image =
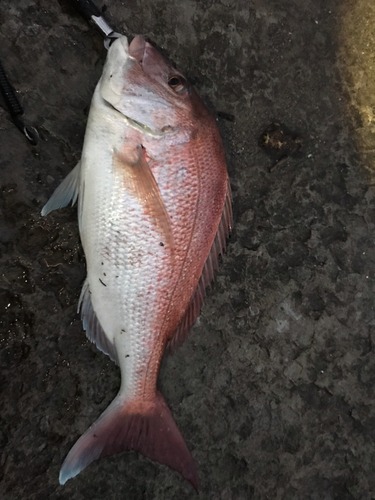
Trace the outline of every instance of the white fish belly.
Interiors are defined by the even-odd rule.
[[[87,275],[93,308],[108,339],[116,346],[122,375],[122,392],[129,398],[139,395],[152,351],[155,347],[155,337],[157,337],[160,319],[168,307],[171,286],[170,257],[168,248],[160,245],[161,236],[152,221],[136,198],[125,190],[121,176],[113,167],[112,151],[117,147],[109,148],[107,138],[108,124],[97,127],[95,115],[88,124],[92,126],[86,135],[82,159],[80,216],[81,222],[81,237],[87,263]]]

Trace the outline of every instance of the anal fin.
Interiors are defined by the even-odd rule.
[[[118,364],[118,358],[116,349],[114,345],[107,337],[94,311],[91,300],[91,293],[90,293],[88,280],[86,279],[82,288],[82,289],[78,304],[78,312],[81,311],[81,316],[83,327],[86,332],[86,335],[89,340],[95,344],[98,349],[109,356],[111,360]]]

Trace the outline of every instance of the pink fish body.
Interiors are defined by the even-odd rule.
[[[149,44],[137,36],[129,46],[126,37],[120,37],[110,48],[102,76],[95,90],[88,120],[81,161],[57,189],[42,211],[44,215],[79,198],[78,210],[80,233],[87,263],[87,277],[82,290],[79,306],[87,336],[119,365],[121,373],[121,387],[114,401],[76,443],[67,456],[60,471],[60,484],[75,476],[95,459],[126,450],[137,450],[146,456],[178,471],[197,488],[198,482],[196,466],[163,398],[156,386],[160,363],[166,347],[172,348],[183,341],[197,317],[203,302],[206,287],[212,279],[232,224],[230,190],[222,144],[216,124],[199,97],[180,72],[174,68]]]

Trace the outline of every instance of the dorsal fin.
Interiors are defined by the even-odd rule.
[[[82,288],[82,289],[78,304],[78,312],[81,311],[81,317],[83,325],[87,338],[96,345],[96,347],[118,364],[118,356],[114,345],[108,339],[100,324],[92,305],[88,280],[86,279]]]
[[[226,197],[221,218],[216,235],[196,289],[192,296],[189,305],[176,330],[172,338],[168,341],[166,347],[171,353],[184,342],[188,335],[200,312],[206,293],[206,288],[211,282],[214,276],[214,272],[218,269],[218,257],[224,253],[226,246],[226,241],[232,229],[232,201],[230,183],[228,178],[227,185]]]

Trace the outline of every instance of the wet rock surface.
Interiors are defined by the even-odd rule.
[[[201,499],[228,500],[267,499],[367,500],[375,497],[375,324],[374,305],[375,253],[375,195],[370,167],[374,148],[372,129],[357,143],[355,130],[368,122],[358,121],[349,102],[366,83],[346,78],[346,51],[342,26],[352,2],[283,0],[223,1],[108,0],[106,17],[119,32],[146,35],[160,46],[181,67],[213,109],[235,116],[235,123],[219,119],[232,184],[235,227],[227,251],[199,319],[186,343],[161,365],[160,387],[199,467]],[[1,100],[0,113],[0,374],[0,497],[6,499],[194,499],[194,490],[177,474],[132,452],[97,461],[63,487],[58,484],[58,471],[70,447],[113,399],[120,382],[118,368],[86,340],[75,308],[86,271],[74,206],[41,218],[40,211],[52,192],[79,159],[91,95],[101,72],[106,52],[98,35],[78,16],[68,1],[3,0],[0,7],[0,58],[24,106],[26,118],[40,129],[41,142],[33,148],[12,124]],[[261,134],[274,122],[283,124],[302,140],[301,150],[270,170],[274,162],[258,145]],[[355,18],[359,32],[366,27],[374,6],[362,0]],[[373,35],[361,39],[373,44]]]

